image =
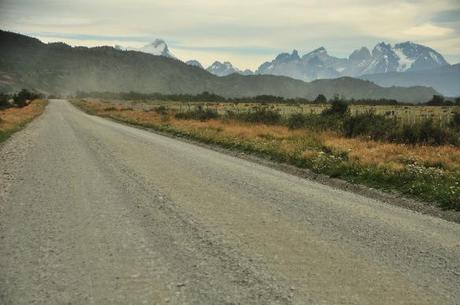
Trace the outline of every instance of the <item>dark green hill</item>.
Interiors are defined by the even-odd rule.
[[[71,47],[63,43],[45,44],[34,38],[0,30],[0,90],[5,91],[17,90],[24,87],[41,91],[45,93],[73,93],[77,91],[100,91],[121,92],[134,91],[144,93],[160,92],[165,94],[178,93],[188,93],[195,94],[207,91],[228,97],[240,97],[267,94],[291,98],[295,97],[314,98],[321,93],[330,98],[336,94],[349,98],[394,99],[407,102],[426,102],[437,92],[428,87],[406,88],[382,88],[368,81],[351,78],[343,78],[332,80],[320,80],[309,83],[285,77],[265,75],[245,76],[235,74],[224,77],[217,77],[199,68],[190,66],[178,60],[134,51],[123,51],[110,47]]]

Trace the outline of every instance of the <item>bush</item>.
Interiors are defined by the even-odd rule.
[[[193,110],[188,110],[190,111],[176,113],[175,118],[180,119],[191,119],[196,120],[205,121],[218,118],[219,116],[216,110],[207,108],[208,109],[204,109],[201,105],[197,107]]]
[[[167,107],[163,106],[157,106],[159,107],[155,107],[154,110],[157,113],[163,115],[167,113],[168,109]]]
[[[14,104],[18,107],[22,107],[27,106],[28,102],[29,101],[40,97],[40,95],[36,93],[31,92],[26,89],[22,89],[20,92],[14,95],[13,94],[13,98]]]
[[[384,117],[386,116],[379,115],[369,112],[370,113],[359,114],[355,116],[350,116],[344,119],[343,130],[345,136],[347,137],[368,136],[375,140],[381,140],[390,138],[389,134],[397,127],[397,123],[395,119],[391,119]]]
[[[448,128],[442,128],[434,124],[433,120],[427,120],[413,124],[399,124],[396,119],[389,119],[384,116],[371,113],[366,113],[350,117],[344,118],[343,133],[347,137],[367,136],[374,140],[383,140],[400,143],[411,144],[419,144],[438,145],[449,144],[458,145],[459,141],[458,137],[452,129]]]
[[[280,113],[276,111],[264,108],[265,107],[259,107],[254,111],[238,114],[236,115],[236,119],[246,122],[256,123],[271,124],[276,124],[281,122],[282,117]]]
[[[323,94],[319,94],[314,101],[314,103],[318,103],[323,104],[327,103],[327,99]]]
[[[395,141],[404,143],[409,144],[420,144],[439,145],[448,144],[459,145],[459,139],[458,135],[453,130],[446,128],[442,128],[439,126],[435,126],[432,120],[427,120],[414,124],[408,125],[404,125],[394,134],[392,136]]]
[[[328,115],[306,114],[296,113],[289,116],[286,123],[289,128],[291,129],[306,128],[310,128],[314,130],[318,130],[322,131],[325,130],[330,130],[341,131],[343,127],[343,117],[336,115]]]
[[[306,115],[299,113],[294,113],[289,116],[287,120],[287,125],[289,129],[294,129],[303,128],[307,126],[308,122],[308,118]]]
[[[0,109],[3,108],[7,108],[11,106],[11,104],[9,102],[10,96],[6,94],[2,93],[0,93]]]
[[[342,116],[347,114],[348,112],[348,103],[338,98],[336,98],[332,101],[331,106],[331,107],[325,110],[320,114],[324,116],[333,115],[338,115]]]

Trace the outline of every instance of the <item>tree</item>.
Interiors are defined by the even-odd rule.
[[[316,103],[320,103],[322,104],[327,103],[327,99],[323,94],[319,94],[314,101]]]
[[[30,100],[34,99],[38,97],[38,95],[31,92],[26,89],[22,89],[19,93],[15,94],[13,97],[14,104],[18,107],[23,107],[27,105],[28,104],[27,101]]]
[[[445,104],[445,100],[443,96],[439,95],[433,95],[432,99],[426,103],[427,105],[434,106],[440,106]]]
[[[341,115],[341,116],[345,115],[348,111],[348,103],[345,101],[341,99],[336,97],[331,103],[331,107],[325,110],[320,114],[325,115]]]
[[[9,102],[10,96],[8,94],[0,93],[0,108],[6,108],[11,106]]]

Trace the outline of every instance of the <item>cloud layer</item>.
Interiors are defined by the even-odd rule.
[[[32,35],[45,41],[64,41],[73,45],[111,45],[118,44],[136,47],[158,38],[165,39],[175,54],[182,59],[198,59],[207,65],[216,60],[229,60],[242,68],[254,68],[264,61],[272,58],[279,52],[297,49],[302,53],[324,45],[335,56],[346,56],[354,49],[363,45],[371,47],[380,41],[397,42],[411,40],[437,49],[452,62],[460,62],[460,2],[456,0],[389,0],[385,1],[365,0],[341,0],[331,1],[309,0],[171,0],[167,1],[137,0],[73,0],[0,0],[0,28]]]

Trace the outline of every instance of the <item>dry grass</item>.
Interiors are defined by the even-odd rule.
[[[370,112],[390,118],[394,118],[408,124],[422,121],[427,119],[431,119],[443,126],[447,124],[456,112],[460,112],[460,106],[432,106],[420,105],[416,106],[398,105],[350,105],[349,110],[352,115],[360,114]],[[260,106],[260,104],[248,103],[200,103],[198,102],[186,103],[166,101],[150,101],[146,103],[130,102],[134,105],[141,105],[143,108],[147,103],[149,107],[163,105],[171,109],[184,111],[197,105],[202,105],[217,110],[221,115],[227,111],[240,112],[246,112]],[[319,114],[330,106],[326,104],[305,104],[295,105],[270,103],[264,106],[279,112],[282,116],[286,117],[294,113],[315,114]],[[120,102],[126,104],[126,101]]]
[[[448,145],[440,146],[416,145],[411,145],[388,143],[362,139],[351,139],[334,136],[326,136],[323,140],[325,145],[333,150],[347,151],[350,160],[356,161],[361,164],[383,166],[395,169],[402,169],[408,164],[412,164],[416,163],[428,167],[440,167],[447,170],[460,170],[460,148]]]
[[[6,139],[10,134],[19,129],[27,123],[39,115],[44,111],[47,101],[45,100],[33,100],[28,106],[21,108],[8,108],[0,111],[0,141]]]
[[[176,119],[174,115],[177,110],[171,108],[167,114],[157,114],[150,103],[126,103],[91,101],[82,101],[75,104],[91,114],[109,117],[121,121],[153,128],[157,130],[187,137],[203,142],[216,144],[225,147],[262,155],[281,162],[285,162],[310,169],[315,172],[345,179],[354,183],[360,183],[385,190],[397,190],[405,194],[436,203],[445,208],[460,210],[460,148],[452,146],[407,145],[373,141],[362,138],[345,138],[331,131],[319,132],[306,129],[291,130],[282,125],[269,125],[221,119],[216,119],[205,121]]]
[[[306,129],[298,130],[291,130],[284,126],[257,124],[234,121],[212,120],[203,122],[194,120],[177,120],[171,115],[162,116],[153,111],[146,111],[139,109],[120,111],[127,108],[124,106],[92,101],[87,103],[87,107],[100,114],[145,125],[154,124],[158,125],[168,124],[182,131],[199,133],[202,137],[211,138],[236,138],[246,141],[250,141],[254,144],[260,146],[274,147],[284,153],[291,154],[297,153],[307,158],[315,157],[323,150],[330,151],[338,155],[348,154],[349,160],[364,165],[370,165],[397,170],[402,170],[409,164],[415,163],[429,167],[434,166],[450,171],[460,171],[460,148],[446,145],[442,146],[410,145],[387,143],[357,138],[350,139],[342,137],[332,132],[315,132]]]

